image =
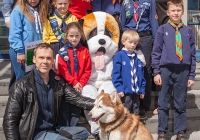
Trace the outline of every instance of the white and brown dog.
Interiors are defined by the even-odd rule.
[[[152,136],[146,127],[140,122],[139,117],[133,114],[130,114],[128,110],[124,107],[116,92],[114,92],[111,94],[107,94],[102,91],[98,96],[95,101],[95,105],[93,109],[89,112],[89,116],[91,117],[93,121],[98,121],[100,126],[100,136],[101,140],[153,140]]]
[[[113,67],[113,62],[112,64],[113,57],[117,51],[118,50],[118,46],[120,35],[119,26],[115,19],[112,15],[102,12],[98,11],[100,12],[94,12],[85,16],[81,19],[81,23],[83,28],[84,33],[86,37],[88,46],[92,61],[92,72],[89,80],[87,85],[85,86],[83,90],[82,95],[85,96],[95,99],[97,96],[101,91],[103,89],[108,93],[112,93],[115,89],[112,83],[111,79],[111,75]]]

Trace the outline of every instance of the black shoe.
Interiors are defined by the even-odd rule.
[[[156,140],[167,140],[167,136],[165,132],[160,132],[158,135],[158,139]]]
[[[140,118],[140,119],[144,119],[147,118],[147,115],[145,110],[140,110],[139,114]]]
[[[187,139],[186,135],[184,131],[179,131],[177,135],[177,136],[176,140],[187,140]]]

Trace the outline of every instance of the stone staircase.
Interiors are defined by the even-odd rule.
[[[195,81],[195,85],[190,89],[188,89],[187,114],[187,121],[188,129],[187,133],[188,137],[189,140],[199,140],[200,138],[200,63],[197,63],[197,70],[196,68],[197,75]],[[8,60],[0,60],[0,140],[5,140],[5,139],[2,126],[3,118],[4,113],[8,98],[8,87],[10,72],[10,61]],[[147,119],[143,121],[147,127],[152,134],[155,140],[157,139],[157,135],[158,117],[157,115],[153,115],[152,111],[149,111],[147,114]],[[175,140],[176,137],[172,135],[173,129],[173,102],[171,102],[171,106],[169,118],[169,123],[168,121],[170,133],[169,139],[174,140]],[[152,92],[152,102],[151,109],[153,110],[155,108],[154,105],[157,101],[157,92]],[[83,126],[89,129],[89,126],[85,119],[82,117],[80,120],[78,125]],[[94,138],[91,138],[87,140],[94,140]]]

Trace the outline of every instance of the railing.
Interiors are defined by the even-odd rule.
[[[200,49],[200,11],[194,10],[188,10],[188,26],[190,26],[193,30],[195,36],[196,44],[196,49]]]

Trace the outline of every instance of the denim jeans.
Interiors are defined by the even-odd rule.
[[[60,130],[64,130],[66,131],[72,135],[72,140],[81,140],[86,140],[89,135],[90,135],[86,128],[82,127],[69,127],[61,126],[63,127],[58,127],[56,128]],[[35,136],[34,140],[71,140],[71,139],[65,137],[61,135],[55,131],[43,131],[39,133]]]
[[[18,63],[17,60],[17,55],[15,51],[11,48],[10,47],[9,53],[12,65],[14,69],[15,77],[16,75],[16,80],[20,79],[22,77],[26,74],[25,71],[25,66]]]

